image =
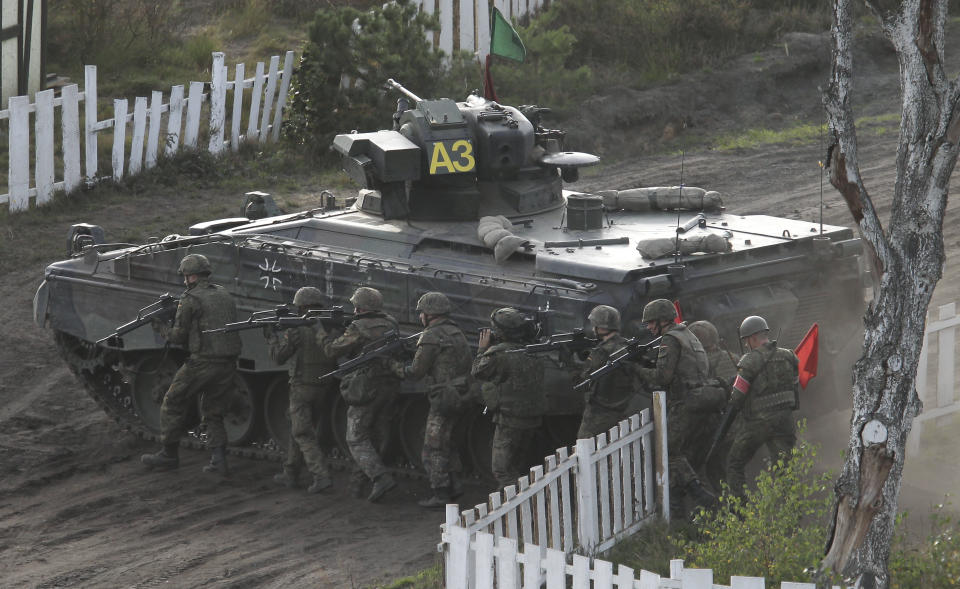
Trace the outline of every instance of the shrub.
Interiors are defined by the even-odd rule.
[[[891,589],[909,589],[917,587],[928,589],[946,589],[960,587],[960,521],[945,512],[945,505],[939,504],[930,517],[931,531],[925,543],[918,544],[909,537],[902,525],[898,525],[898,532],[895,537],[889,564],[891,575]],[[898,524],[902,524],[905,514],[898,518]]]

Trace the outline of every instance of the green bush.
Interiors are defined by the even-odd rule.
[[[419,96],[434,97],[442,71],[442,53],[433,49],[426,40],[426,31],[437,26],[435,17],[420,13],[415,4],[407,0],[399,0],[364,12],[351,7],[327,8],[318,11],[310,27],[309,36],[300,65],[292,80],[293,97],[285,124],[285,136],[319,155],[325,152],[335,134],[355,129],[367,131],[389,127],[398,96],[396,92],[384,90],[385,80],[393,77]]]
[[[910,538],[902,525],[898,526],[889,563],[891,574],[891,589],[910,589],[920,587],[927,589],[948,589],[960,586],[960,520],[946,513],[944,504],[939,504],[930,516],[931,530],[925,542],[917,542]],[[900,525],[905,514],[897,519]]]

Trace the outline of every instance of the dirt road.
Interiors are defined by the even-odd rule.
[[[414,495],[423,491],[423,482],[407,481],[380,506],[348,498],[342,472],[333,493],[317,497],[275,488],[268,482],[277,464],[233,458],[236,473],[228,483],[198,473],[206,455],[186,450],[180,470],[172,475],[144,471],[136,457],[152,448],[121,430],[94,405],[57,355],[50,333],[37,328],[31,320],[31,298],[43,275],[43,262],[19,263],[37,243],[62,243],[67,227],[62,214],[28,234],[16,231],[14,218],[0,226],[0,252],[8,262],[0,281],[0,320],[6,345],[0,348],[0,558],[4,587],[362,587],[428,566],[435,557],[442,515],[413,507]],[[816,219],[819,213],[820,176],[816,161],[823,156],[819,146],[779,146],[725,152],[689,151],[683,156],[683,183],[722,191],[729,210]],[[609,167],[576,187],[585,189],[674,184],[680,182],[680,155],[638,157]],[[902,502],[920,513],[944,491],[960,489],[960,474],[938,471],[937,465],[957,463],[935,453],[908,464]],[[863,175],[881,203],[888,201],[894,180],[894,134],[862,136]],[[153,220],[162,206],[139,195],[122,211],[92,211],[86,220],[103,224],[109,232]],[[948,258],[944,279],[936,291],[935,304],[956,300],[959,293],[960,237],[953,201],[946,226]],[[766,83],[787,96],[795,85],[809,98],[822,79],[814,67],[791,77],[770,73]],[[756,102],[740,96],[757,127],[783,120],[784,108],[776,106],[776,97]],[[845,416],[837,415],[811,426],[811,434],[825,440],[847,436]],[[849,223],[848,214],[827,184],[824,221],[837,224]],[[669,117],[633,136],[638,145],[661,141]],[[887,104],[897,93],[894,71],[877,70],[876,87],[885,79]],[[233,216],[236,196],[211,192],[205,199],[221,203],[226,216]],[[827,446],[821,454],[826,465],[839,465],[840,446]],[[749,76],[757,61],[747,59],[730,76]],[[699,119],[702,129],[717,111],[706,111]],[[478,488],[464,502],[480,501]],[[728,123],[751,126],[735,117]]]

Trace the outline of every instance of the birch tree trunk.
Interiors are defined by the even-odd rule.
[[[958,154],[960,80],[948,81],[944,69],[944,32],[949,0],[868,0],[864,3],[880,19],[883,32],[895,48],[899,60],[902,98],[896,181],[889,226],[884,228],[860,175],[851,89],[855,71],[852,59],[853,27],[852,0],[833,0],[831,81],[823,93],[831,137],[827,155],[831,184],[841,193],[859,229],[874,275],[874,300],[866,311],[863,355],[854,366],[853,411],[847,457],[836,486],[836,510],[827,553],[820,567],[859,581],[861,587],[889,587],[890,575],[887,566],[902,475],[906,443],[913,419],[921,408],[915,385],[927,309],[945,259],[942,229],[948,194],[948,185]]]

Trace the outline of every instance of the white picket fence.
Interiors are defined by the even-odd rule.
[[[908,454],[915,454],[919,451],[922,431],[928,423],[934,423],[939,419],[955,414],[960,410],[960,401],[956,389],[957,380],[956,371],[956,329],[960,324],[960,316],[957,315],[955,302],[938,307],[938,319],[928,323],[923,339],[919,366],[917,371],[916,388],[924,405],[922,413],[914,419],[907,447]],[[935,390],[929,390],[930,348],[934,340],[936,344],[935,363],[936,386]]]
[[[183,85],[174,85],[165,104],[162,91],[153,91],[150,98],[137,96],[130,114],[127,99],[113,99],[114,118],[97,120],[97,67],[92,65],[85,66],[84,92],[80,92],[76,84],[65,86],[57,97],[52,89],[38,92],[33,104],[26,95],[10,97],[8,109],[0,111],[0,120],[8,119],[9,192],[0,196],[0,204],[7,203],[11,212],[28,209],[31,196],[38,206],[49,202],[58,189],[68,193],[79,187],[82,180],[92,183],[99,180],[98,137],[102,131],[113,130],[110,178],[117,180],[155,166],[161,149],[169,156],[182,148],[197,149],[201,134],[202,106],[209,102],[208,142],[205,148],[213,154],[220,153],[228,145],[236,151],[243,141],[264,143],[278,139],[293,67],[293,51],[287,51],[281,71],[279,56],[271,57],[268,70],[263,62],[257,63],[254,77],[245,80],[244,63],[235,65],[233,80],[229,80],[223,52],[213,53],[211,82],[191,82],[186,97]],[[55,179],[57,150],[62,158],[62,180]],[[55,139],[55,122],[59,117],[61,138],[58,151]],[[81,132],[84,142],[85,170],[81,178]],[[78,107],[83,102],[84,116],[81,124]],[[35,148],[31,150],[31,113]],[[232,92],[229,115],[227,92]],[[244,94],[250,106],[244,110]],[[227,123],[231,134],[225,141]],[[128,125],[131,142],[127,150]]]
[[[436,32],[430,30],[427,34],[428,41],[448,55],[452,55],[455,50],[476,53],[481,61],[489,54],[490,38],[489,34],[491,5],[496,6],[507,19],[519,19],[544,7],[547,0],[470,0],[418,0],[417,4],[423,12],[437,14],[440,24],[440,30]],[[456,1],[459,9],[455,14],[454,5]]]

